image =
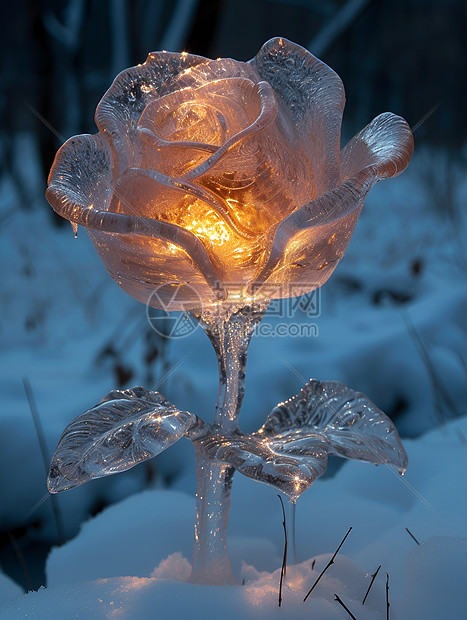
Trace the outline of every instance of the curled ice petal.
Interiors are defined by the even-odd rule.
[[[346,179],[362,173],[363,170],[372,183],[381,179],[397,176],[405,170],[411,158],[414,146],[413,136],[410,127],[404,119],[387,111],[374,119],[348,142],[341,152],[341,168],[342,178]]]
[[[269,256],[265,265],[261,267],[250,284],[251,290],[259,290],[266,280],[269,285],[281,280],[293,282],[297,295],[303,294],[308,290],[321,286],[329,277],[344,254],[350,240],[362,207],[371,185],[356,177],[346,181],[339,186],[318,197],[308,204],[302,207],[281,221],[275,232]]]
[[[111,199],[115,197],[112,168],[113,154],[103,137],[99,134],[76,136],[69,139],[57,154],[46,195],[55,211],[75,224],[85,227],[109,272],[116,281],[129,294],[146,304],[157,285],[176,280],[181,284],[188,283],[199,292],[198,297],[215,299],[224,294],[223,286],[203,244],[192,232],[172,223],[138,215],[130,198],[127,207],[131,214],[118,213],[107,210]],[[118,201],[127,200],[121,191],[118,196]]]
[[[124,471],[157,455],[191,431],[202,426],[202,421],[191,413],[178,410],[159,393],[148,391],[140,386],[122,391],[116,390],[111,392],[97,405],[76,418],[67,426],[61,437],[51,463],[47,484],[50,492],[55,493],[81,485],[89,480]]]
[[[102,98],[97,108],[95,118],[97,126],[113,145],[117,160],[117,169],[121,174],[132,162],[137,150],[136,134],[138,121],[146,106],[155,98],[167,92],[180,75],[207,60],[196,55],[165,52],[151,52],[145,63],[121,72]]]
[[[269,257],[266,263],[255,276],[253,285],[257,288],[275,273],[287,281],[295,281],[297,294],[305,293],[306,285],[300,290],[300,280],[308,283],[308,291],[312,282],[316,289],[327,280],[345,252],[351,237],[367,194],[375,183],[382,179],[397,176],[408,166],[413,150],[413,137],[409,126],[405,120],[391,113],[382,113],[352,139],[341,152],[341,183],[315,198],[283,219],[275,231]]]

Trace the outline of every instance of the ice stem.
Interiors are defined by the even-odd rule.
[[[235,583],[227,551],[227,527],[229,515],[232,481],[234,472],[233,468],[224,463],[214,461],[204,458],[200,450],[196,449],[196,476],[197,480],[196,503],[195,539],[193,555],[191,582],[214,585],[231,584]]]
[[[193,555],[191,582],[207,584],[227,584],[235,582],[227,550],[227,528],[229,519],[231,487],[234,469],[225,463],[208,458],[204,452],[201,443],[195,443],[197,475],[195,541]],[[244,393],[245,372],[248,346],[256,326],[261,320],[266,310],[266,306],[258,308],[245,307],[240,309],[221,308],[219,312],[192,312],[212,342],[218,360],[219,372],[219,390],[214,421],[208,433],[224,436],[235,432],[238,428],[238,420]]]

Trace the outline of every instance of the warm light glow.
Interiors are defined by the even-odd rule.
[[[401,173],[409,162],[414,144],[409,126],[401,118],[388,113],[381,114],[346,146],[339,158],[339,139],[344,92],[339,76],[304,49],[284,39],[275,38],[265,44],[254,59],[247,64],[229,59],[209,60],[183,53],[151,52],[146,62],[119,75],[95,111],[99,134],[73,137],[61,148],[52,168],[47,196],[56,211],[71,221],[75,232],[78,224],[86,227],[110,274],[124,290],[144,304],[162,282],[175,282],[192,289],[205,306],[215,306],[219,299],[248,304],[253,297],[243,297],[241,289],[248,290],[257,302],[283,297],[292,286],[295,297],[324,284],[345,252],[368,189],[378,180]],[[190,309],[194,300],[189,295],[185,301],[174,298],[164,310]],[[308,139],[312,117],[313,140]]]
[[[175,245],[173,243],[169,243],[167,244],[168,248],[172,254],[177,254],[179,250],[179,248]]]
[[[199,205],[198,202],[190,206],[184,215],[179,219],[180,225],[201,237],[208,240],[212,245],[221,246],[229,241],[231,234],[227,225],[214,211],[206,211],[204,204]]]
[[[243,290],[237,290],[233,289],[229,291],[229,296],[228,298],[230,301],[239,302],[241,301],[244,305],[247,305],[255,302],[255,297],[247,295],[245,295]]]
[[[297,474],[294,478],[295,482],[295,490],[298,494],[301,489],[302,481],[298,475]]]

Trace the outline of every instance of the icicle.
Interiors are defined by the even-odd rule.
[[[288,507],[287,524],[288,536],[289,554],[288,565],[297,565],[296,548],[296,531],[295,527],[296,521],[296,500],[294,499],[288,501],[287,505]]]
[[[70,222],[74,235],[75,238],[77,238],[78,234],[78,224],[77,224],[74,222]]]

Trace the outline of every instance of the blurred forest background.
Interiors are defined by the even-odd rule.
[[[45,583],[44,562],[51,546],[74,536],[82,522],[112,503],[147,488],[169,487],[192,492],[192,455],[178,445],[148,464],[60,495],[55,505],[46,499],[45,468],[64,426],[115,387],[156,384],[175,404],[203,415],[214,403],[217,389],[215,359],[203,334],[170,344],[148,325],[143,306],[124,295],[111,280],[83,233],[75,244],[65,221],[55,216],[44,198],[47,177],[57,149],[73,134],[97,132],[93,120],[96,105],[119,71],[143,61],[154,50],[186,51],[208,57],[252,58],[268,38],[281,35],[309,49],[333,68],[343,79],[347,97],[343,129],[343,144],[383,110],[405,116],[415,133],[416,153],[408,171],[401,178],[373,190],[364,211],[348,253],[324,290],[320,333],[315,342],[275,342],[282,354],[302,375],[339,380],[365,393],[396,420],[403,436],[415,436],[447,419],[465,414],[467,365],[466,233],[467,169],[467,3],[461,0],[145,0],[20,0],[4,3],[0,30],[0,235],[2,261],[0,347],[0,557],[0,568],[28,589]],[[257,428],[273,405],[297,392],[302,384],[258,338],[251,347],[245,407],[251,415],[247,430]]]

